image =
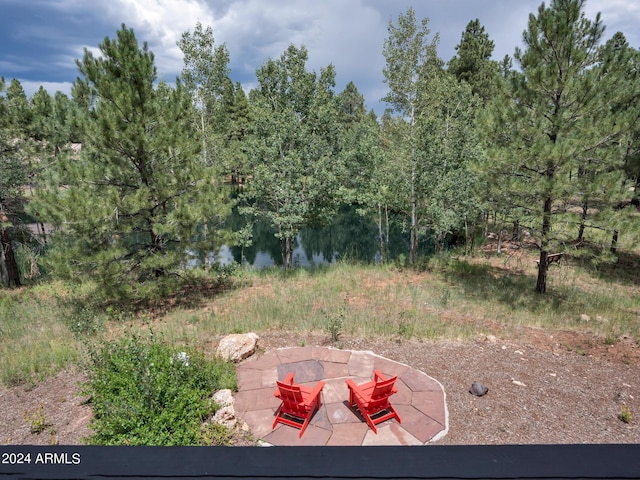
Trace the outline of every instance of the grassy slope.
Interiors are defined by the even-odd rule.
[[[163,307],[134,314],[114,306],[95,310],[83,307],[71,309],[67,299],[82,299],[86,292],[81,289],[69,291],[61,284],[48,284],[12,292],[0,291],[0,357],[4,359],[0,368],[0,381],[6,385],[36,380],[64,368],[70,362],[82,361],[87,345],[118,335],[127,329],[151,326],[170,342],[182,342],[200,346],[209,344],[224,333],[275,330],[306,332],[324,331],[331,335],[344,334],[359,336],[381,335],[426,338],[471,338],[479,334],[492,334],[506,337],[518,335],[520,327],[536,327],[548,330],[573,330],[595,334],[608,344],[624,336],[640,342],[640,284],[637,274],[640,258],[632,255],[621,258],[617,265],[603,266],[597,269],[571,260],[550,269],[547,295],[534,293],[536,271],[534,255],[520,250],[499,257],[492,255],[458,258],[451,257],[435,258],[421,271],[384,267],[341,265],[316,270],[274,271],[241,271],[230,289],[208,289],[165,301]]]

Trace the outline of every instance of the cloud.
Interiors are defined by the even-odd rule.
[[[24,90],[27,97],[31,97],[34,93],[38,91],[41,86],[51,95],[52,95],[59,91],[63,93],[68,96],[72,95],[71,94],[72,82],[37,82],[26,80],[22,80],[18,79],[20,83]]]
[[[514,52],[515,47],[521,45],[522,32],[526,28],[529,14],[536,11],[542,0],[449,0],[445,2],[404,0],[93,0],[1,0],[3,10],[0,21],[0,74],[32,81],[41,80],[55,85],[73,81],[78,74],[74,61],[82,57],[84,48],[95,51],[106,36],[113,38],[122,23],[133,29],[139,42],[147,41],[154,54],[160,78],[172,82],[182,69],[183,55],[176,43],[184,31],[193,31],[197,23],[212,27],[216,45],[225,43],[230,53],[232,80],[241,82],[246,91],[256,85],[255,72],[268,58],[278,58],[290,44],[306,46],[309,52],[308,68],[317,70],[331,63],[336,67],[338,91],[351,80],[365,96],[368,107],[380,111],[378,101],[386,92],[382,71],[385,60],[381,52],[389,21],[397,21],[399,15],[413,5],[418,20],[428,16],[432,33],[440,35],[439,56],[446,62],[452,57],[468,22],[478,18],[495,44],[494,58],[499,59]],[[640,21],[640,2],[625,0],[587,0],[586,15],[592,19],[597,11],[602,11],[603,22],[607,25],[606,39],[621,29],[632,46],[640,46],[637,25]]]

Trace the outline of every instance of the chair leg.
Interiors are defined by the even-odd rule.
[[[280,414],[282,407],[282,405],[281,405],[276,412],[276,416],[272,426],[272,430],[275,429],[275,428],[278,423],[280,419]]]
[[[390,404],[389,408],[390,412],[392,412],[394,417],[398,422],[400,424],[402,423],[400,417],[393,407]]]
[[[310,420],[310,416],[307,416],[302,426],[301,427],[299,435],[299,438],[301,438],[308,425]]]
[[[364,414],[362,414],[365,419],[365,420],[374,433],[375,434],[377,434],[377,429],[374,422],[368,414],[362,413]]]

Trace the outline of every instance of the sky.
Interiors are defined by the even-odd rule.
[[[172,83],[182,70],[184,56],[176,44],[185,30],[192,32],[198,22],[212,28],[216,45],[225,44],[229,51],[232,81],[240,81],[246,91],[257,86],[255,71],[269,58],[279,58],[289,45],[305,46],[309,53],[308,68],[317,71],[332,63],[336,70],[336,93],[340,92],[349,81],[353,81],[365,98],[367,108],[382,114],[385,106],[380,100],[388,92],[382,72],[385,62],[382,49],[390,21],[395,22],[412,5],[418,19],[428,18],[431,35],[439,34],[438,54],[445,62],[452,58],[467,24],[477,18],[495,43],[494,58],[498,60],[513,54],[516,46],[522,46],[522,33],[526,27],[529,14],[536,12],[542,0],[90,0],[0,0],[0,75],[7,80],[18,78],[29,97],[42,85],[52,94],[59,90],[69,95],[72,84],[79,74],[74,60],[81,59],[85,48],[99,54],[98,45],[107,37],[113,38],[122,24],[133,29],[140,44],[146,41],[154,54],[159,78]],[[640,0],[587,0],[585,9],[586,17],[593,20],[599,11],[606,27],[605,40],[621,30],[633,48],[640,48]]]

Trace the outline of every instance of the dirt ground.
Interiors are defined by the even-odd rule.
[[[640,443],[640,348],[636,343],[623,339],[611,345],[585,335],[568,332],[549,333],[524,328],[516,341],[508,341],[488,335],[467,342],[413,341],[393,339],[340,338],[340,343],[344,349],[367,350],[421,370],[442,383],[446,392],[449,417],[449,433],[436,443],[446,445],[481,444],[631,443]],[[0,390],[0,444],[79,445],[90,433],[91,410],[79,390],[85,376],[77,370],[70,369],[29,388],[23,386]],[[258,345],[264,351],[286,346],[315,345],[331,345],[326,335],[285,334],[281,332],[262,332]],[[488,393],[480,398],[468,392],[473,381],[479,381],[489,388]],[[633,418],[628,424],[619,419],[624,408],[629,410]]]

